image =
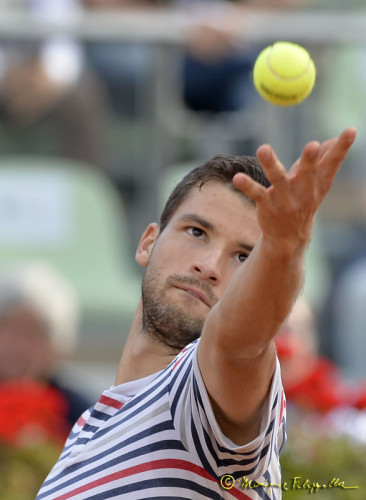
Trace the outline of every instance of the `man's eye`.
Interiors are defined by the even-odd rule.
[[[197,238],[201,237],[204,233],[205,232],[201,229],[197,227],[191,227],[189,228],[188,229],[188,233]]]
[[[237,259],[240,261],[238,262],[244,262],[248,258],[248,254],[244,253],[240,253],[237,255]]]

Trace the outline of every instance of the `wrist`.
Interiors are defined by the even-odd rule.
[[[278,262],[282,262],[287,265],[292,261],[303,261],[304,259],[306,250],[309,244],[309,239],[301,239],[297,238],[296,240],[272,238],[262,235],[262,239],[261,244],[264,251],[268,254],[269,258],[273,258]]]

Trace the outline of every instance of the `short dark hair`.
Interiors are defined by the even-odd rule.
[[[252,200],[240,191],[236,189],[232,182],[233,177],[239,172],[243,172],[260,184],[266,187],[270,187],[270,183],[267,178],[263,169],[256,157],[247,156],[218,155],[187,173],[179,183],[175,186],[168,199],[162,212],[160,220],[160,232],[162,232],[177,209],[186,198],[194,186],[200,188],[209,181],[216,181],[228,186],[239,193],[244,197],[254,204]]]

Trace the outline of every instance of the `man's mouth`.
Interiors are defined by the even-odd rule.
[[[167,285],[181,290],[185,292],[199,300],[205,304],[210,309],[217,303],[218,299],[208,284],[192,278],[183,275],[173,274],[167,278]]]
[[[203,302],[206,305],[211,309],[211,305],[209,300],[203,292],[197,289],[190,287],[182,285],[179,285],[178,288],[184,291]]]

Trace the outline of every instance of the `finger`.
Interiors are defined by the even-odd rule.
[[[330,146],[337,139],[330,139],[320,144],[320,147],[318,155],[319,159],[321,159],[327,151],[328,150]],[[292,166],[289,172],[293,175],[297,174],[300,164],[301,157],[299,157]]]
[[[342,133],[340,137],[341,140],[345,140],[348,144],[352,144],[356,138],[357,134],[357,130],[356,127],[347,127]]]
[[[333,138],[323,141],[320,145],[318,156],[320,162],[325,156],[328,152],[335,144],[340,138]],[[293,175],[297,174],[300,167],[301,156],[295,162],[292,166],[289,172]],[[350,132],[350,147],[354,141],[356,130],[352,127],[345,130],[346,136]]]
[[[293,177],[296,173],[297,174],[300,164],[300,159],[299,157],[291,167],[289,171],[289,172]]]
[[[288,190],[288,175],[286,169],[278,159],[273,150],[268,144],[264,144],[258,148],[257,153],[257,157],[261,164],[270,183],[278,189],[281,190]]]
[[[321,158],[327,153],[330,148],[337,140],[337,138],[333,138],[327,140],[322,143],[321,142],[319,156]]]
[[[295,174],[308,175],[313,175],[316,171],[317,166],[319,158],[320,150],[320,145],[318,141],[313,141],[306,144],[302,151],[300,158],[298,158],[291,168],[289,172],[292,178]]]
[[[356,137],[357,132],[355,128],[349,127],[342,132],[328,148],[321,159],[319,163],[318,187],[321,198],[325,196],[332,184],[335,177]]]
[[[349,127],[342,132],[339,137],[335,139],[330,141],[321,159],[320,164],[323,173],[325,177],[328,176],[333,177],[339,168],[346,156],[356,137],[357,132],[354,127]]]
[[[234,186],[251,199],[256,203],[260,203],[263,199],[266,194],[267,189],[244,173],[237,173],[233,178],[233,182]]]
[[[345,149],[347,153],[351,146],[356,138],[357,130],[353,127],[349,127],[342,132],[339,137],[334,138],[324,142],[322,145],[323,152],[322,156],[324,156],[334,149]]]

